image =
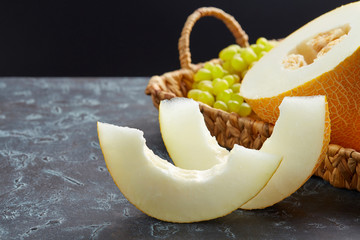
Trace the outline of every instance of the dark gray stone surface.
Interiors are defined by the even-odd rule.
[[[106,168],[98,142],[96,127],[96,121],[100,121],[143,129],[148,146],[158,155],[169,160],[160,135],[158,123],[158,112],[153,106],[150,97],[143,93],[149,78],[0,78],[0,239],[240,239],[360,239],[360,196],[358,192],[334,188],[321,179],[313,177],[300,189],[290,197],[272,207],[263,210],[249,211],[238,210],[227,216],[209,221],[190,224],[178,224],[163,222],[147,216],[138,210],[126,200],[115,185]]]

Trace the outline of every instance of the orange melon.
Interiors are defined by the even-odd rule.
[[[360,27],[360,2],[355,2],[333,10],[313,20],[284,39],[248,71],[243,80],[240,92],[251,106],[256,114],[265,121],[275,123],[279,115],[278,107],[285,96],[297,96],[326,95],[328,100],[330,115],[332,126],[331,142],[342,146],[360,150]]]

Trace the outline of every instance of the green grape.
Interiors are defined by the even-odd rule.
[[[216,95],[225,90],[229,88],[228,82],[226,80],[219,78],[215,78],[217,79],[214,79],[212,83],[213,85],[213,93]]]
[[[208,80],[204,80],[199,82],[198,81],[198,85],[197,88],[203,91],[207,91],[211,93],[213,93],[213,90],[212,81]]]
[[[265,46],[269,44],[268,40],[266,38],[262,37],[261,37],[256,40],[256,44]]]
[[[271,50],[274,47],[272,43],[267,40],[266,38],[262,37],[261,37],[257,39],[256,44],[263,45],[265,47],[265,51],[267,52]]]
[[[213,107],[217,109],[222,109],[220,110],[228,111],[228,107],[226,103],[222,101],[218,100],[214,103]]]
[[[245,50],[241,52],[241,56],[243,59],[248,65],[255,61],[257,61],[258,58],[254,51],[253,52],[252,48],[248,47],[249,48],[243,49]]]
[[[239,111],[238,112],[239,115],[244,117],[250,115],[251,111],[252,111],[250,105],[244,102],[243,102],[240,107]]]
[[[236,47],[232,47],[230,46],[228,47],[227,47],[220,51],[219,56],[220,59],[224,61],[226,61],[231,60],[233,56],[237,53],[237,51]]]
[[[192,89],[197,89],[198,87],[198,82],[193,82],[192,85]]]
[[[247,65],[248,65],[241,56],[240,54],[236,54],[236,56],[235,54],[231,61],[231,65],[235,71],[241,72],[245,70],[246,68],[247,70]]]
[[[242,96],[237,92],[238,93],[233,93],[231,96],[231,100],[236,101],[240,104],[242,104],[244,100]]]
[[[213,71],[212,70],[215,66],[215,64],[211,62],[207,62],[205,63],[203,68],[208,69],[209,71]]]
[[[238,93],[240,90],[241,84],[240,83],[236,83],[232,85],[231,88],[232,89],[234,93]]]
[[[235,49],[238,53],[242,50],[242,46],[241,48],[238,44],[234,44],[230,45],[227,47]]]
[[[235,83],[235,79],[234,75],[227,75],[222,78],[227,81],[229,86],[231,86]]]
[[[189,92],[188,90],[187,97],[193,99],[197,101],[199,98],[199,96],[202,91],[198,89],[191,89]]]
[[[222,64],[223,69],[228,71],[232,69],[231,64],[231,62],[229,61],[224,61]]]
[[[211,72],[212,74],[212,79],[221,78],[225,75],[225,74],[224,70],[220,64],[215,64],[215,65]]]
[[[264,45],[260,44],[253,44],[250,46],[255,53],[258,57],[259,60],[260,58],[261,51],[262,52],[266,50],[264,49],[266,49]]]
[[[198,97],[198,101],[199,101],[206,104],[210,106],[214,106],[213,105],[215,101],[214,96],[210,93],[206,91],[202,91],[199,95]]]
[[[212,80],[212,74],[210,70],[203,68],[199,69],[195,74],[194,77],[194,81],[197,82],[204,80]]]
[[[224,70],[228,72],[230,74],[234,74],[235,72],[235,71],[232,66],[231,63],[231,61],[224,61],[222,65]]]
[[[225,90],[224,90],[217,95],[216,98],[217,101],[221,101],[225,103],[226,103],[230,100],[233,93],[232,89],[227,89]]]
[[[240,109],[241,105],[240,103],[234,100],[229,100],[228,103],[227,102],[229,112],[233,112],[238,113],[239,109]]]
[[[231,76],[233,76],[235,81],[233,82],[235,83],[239,83],[240,82],[240,78],[238,74],[234,74]]]

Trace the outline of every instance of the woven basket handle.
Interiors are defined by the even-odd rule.
[[[193,66],[191,63],[191,55],[189,46],[190,44],[190,34],[193,27],[196,21],[203,17],[212,16],[221,20],[222,20],[227,27],[231,32],[235,38],[237,44],[243,47],[249,46],[248,40],[248,36],[237,21],[230,15],[226,13],[220,9],[212,7],[204,7],[198,9],[188,17],[186,22],[183,28],[178,44],[178,48],[179,50],[181,67],[184,68],[194,70]]]

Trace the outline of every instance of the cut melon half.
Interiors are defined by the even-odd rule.
[[[242,208],[247,209],[253,209],[264,208],[273,205],[287,197],[293,193],[299,188],[310,178],[325,156],[330,138],[330,126],[329,113],[325,96],[314,96],[312,97],[285,97],[280,106],[280,115],[274,127],[272,135],[265,141],[259,152],[266,152],[284,156],[283,160],[277,171],[264,188],[256,197],[246,203]],[[224,160],[216,155],[227,150],[213,143],[213,138],[207,130],[203,117],[199,116],[200,112],[198,103],[190,99],[185,99],[173,98],[175,99],[161,101],[159,109],[160,113],[160,127],[165,145],[175,165],[188,169],[205,169]],[[192,150],[195,145],[198,149],[199,153],[197,158],[191,161],[181,158],[181,152],[186,152]],[[200,153],[207,150],[213,154],[213,157]],[[196,137],[187,132],[195,127],[199,129],[193,132]],[[182,131],[178,131],[174,129],[182,129]],[[181,109],[181,111],[174,111],[177,109]],[[183,121],[186,117],[187,121]]]
[[[278,107],[285,96],[297,96],[326,95],[328,100],[332,129],[331,142],[346,147],[360,150],[360,30],[360,2],[355,2],[333,10],[315,19],[279,42],[277,46],[257,62],[247,73],[242,82],[240,93],[258,116],[267,122],[275,123],[279,114]]]
[[[142,131],[135,129],[98,122],[98,134],[101,147],[107,167],[116,184],[125,197],[141,211],[157,219],[172,222],[194,222],[212,219],[223,216],[235,210],[253,197],[265,186],[280,164],[282,157],[278,155],[252,150],[237,146],[230,152],[227,159],[207,170],[202,171],[181,169],[155,155],[146,145]]]

